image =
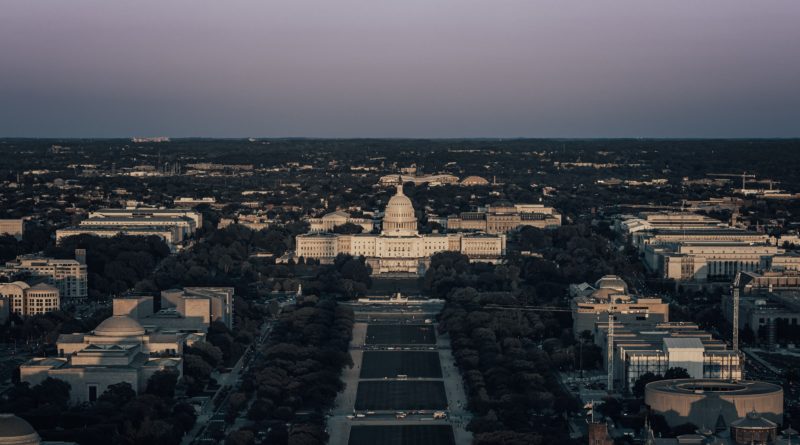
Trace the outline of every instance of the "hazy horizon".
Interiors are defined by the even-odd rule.
[[[54,1],[7,0],[0,12],[0,138],[125,138],[133,136],[166,136],[174,138],[244,138],[537,139],[649,138],[656,139],[708,139],[797,138],[800,133],[800,2],[789,0],[760,3],[741,0],[690,2],[520,0],[489,2],[482,0],[410,0],[400,3],[353,0],[329,2],[293,0],[212,2],[183,0],[124,3],[90,0]]]

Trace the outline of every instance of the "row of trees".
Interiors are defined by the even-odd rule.
[[[259,352],[243,382],[241,392],[244,397],[233,396],[243,399],[236,403],[238,409],[245,409],[248,400],[253,399],[246,416],[260,429],[271,428],[265,443],[277,444],[308,445],[324,444],[327,440],[327,434],[324,429],[324,412],[332,407],[337,393],[343,389],[341,374],[344,366],[353,366],[348,350],[354,319],[352,309],[338,304],[333,298],[320,299],[311,295],[300,301],[296,306],[286,309],[275,324],[268,343]],[[251,436],[243,432],[236,436]],[[286,428],[287,423],[291,423],[291,429]]]
[[[435,255],[424,281],[437,294],[448,288],[445,306],[440,316],[440,329],[449,333],[456,363],[462,374],[469,398],[469,408],[476,415],[467,427],[475,434],[475,443],[480,445],[499,444],[548,444],[568,441],[568,429],[563,419],[563,414],[578,410],[579,406],[560,385],[555,373],[559,369],[570,369],[575,363],[576,348],[569,329],[569,320],[547,313],[495,310],[486,305],[518,306],[538,303],[518,287],[521,283],[519,279],[506,280],[502,277],[517,274],[508,267],[470,264],[466,258],[458,254],[444,253]],[[453,285],[442,286],[445,281]]]
[[[75,249],[86,249],[86,261],[89,274],[89,297],[95,299],[105,299],[110,295],[118,295],[127,291],[140,281],[151,275],[160,261],[170,255],[170,249],[160,237],[154,236],[130,236],[120,235],[110,238],[98,237],[90,235],[79,235],[63,239],[58,246],[53,246],[46,250],[45,254],[60,258],[74,258]]]

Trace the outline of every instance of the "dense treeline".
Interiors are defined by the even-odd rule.
[[[463,377],[469,399],[469,408],[476,415],[467,427],[475,434],[475,444],[546,444],[566,440],[568,430],[561,415],[575,410],[579,407],[559,385],[555,373],[557,369],[571,366],[571,352],[558,338],[564,338],[562,325],[550,315],[528,312],[524,313],[486,309],[486,304],[518,305],[519,301],[508,293],[479,293],[472,288],[456,289],[449,295],[440,319],[440,328],[450,334],[454,357]]]
[[[503,265],[471,264],[465,256],[450,252],[435,255],[421,285],[435,296],[447,300],[440,317],[440,329],[450,334],[454,355],[468,392],[470,410],[476,415],[468,427],[475,435],[475,444],[545,444],[570,441],[564,415],[578,410],[579,405],[559,383],[556,371],[577,369],[580,363],[587,369],[601,364],[600,350],[595,345],[578,343],[571,333],[571,318],[564,313],[509,310],[500,310],[491,306],[566,306],[566,288],[569,283],[595,280],[604,274],[622,271],[624,275],[636,276],[636,269],[627,269],[624,254],[612,249],[607,239],[582,226],[567,226],[553,232],[526,228],[513,238],[517,248],[536,252],[537,256],[521,256],[516,250]]]
[[[291,245],[293,238],[302,227],[294,228],[278,226],[259,231],[255,231],[240,225],[231,225],[223,229],[211,231],[208,235],[190,249],[177,255],[167,258],[151,278],[144,279],[136,285],[136,291],[151,291],[183,286],[235,286],[239,295],[247,292],[246,286],[250,283],[258,281],[260,272],[257,262],[250,257],[253,253],[264,251],[281,256]]]
[[[59,334],[66,334],[78,332],[87,332],[93,329],[101,322],[111,315],[111,307],[102,307],[89,317],[78,319],[68,312],[57,311],[25,317],[21,317],[17,314],[10,314],[9,319],[6,323],[0,326],[0,342],[9,342],[39,343],[47,345],[54,345]]]
[[[349,255],[339,254],[332,264],[317,266],[314,275],[305,281],[304,293],[320,296],[320,295],[333,296],[339,299],[351,299],[365,295],[372,282],[370,268],[366,265],[365,258],[361,257],[355,258]]]
[[[31,388],[27,383],[19,384],[11,389],[0,403],[0,412],[13,412],[25,419],[47,440],[74,441],[81,445],[178,445],[185,433],[193,427],[195,420],[195,410],[188,404],[174,401],[172,391],[178,376],[168,371],[159,371],[151,378],[144,393],[138,396],[129,383],[118,383],[109,387],[94,404],[69,405],[70,385],[61,380],[49,378]]]
[[[124,293],[141,280],[151,275],[160,261],[170,255],[170,249],[159,236],[130,236],[120,235],[110,238],[106,238],[87,235],[79,235],[63,239],[58,246],[51,247],[44,253],[57,258],[74,258],[75,249],[86,249],[86,260],[89,276],[89,297],[93,299],[105,299],[110,296]]]
[[[351,339],[354,316],[351,309],[337,304],[334,299],[320,299],[310,295],[293,307],[287,308],[276,322],[268,342],[262,349],[242,384],[240,399],[235,405],[242,409],[246,406],[246,401],[253,398],[246,416],[259,428],[271,428],[266,444],[324,444],[327,440],[327,434],[324,429],[324,412],[333,405],[337,393],[343,389],[343,383],[340,378],[343,368],[353,364],[347,348]],[[291,432],[286,427],[286,422],[292,423]]]

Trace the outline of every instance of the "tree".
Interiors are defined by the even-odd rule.
[[[43,405],[49,403],[51,403],[65,410],[69,404],[71,387],[66,381],[48,377],[39,384],[31,388],[38,405]]]
[[[146,393],[155,395],[162,398],[173,398],[178,378],[178,373],[170,370],[162,370],[154,373],[147,382]]]
[[[108,403],[117,410],[128,403],[136,397],[136,393],[128,382],[120,382],[120,383],[109,385],[106,390],[102,393],[98,399],[98,402]]]
[[[687,379],[691,377],[686,369],[681,367],[673,367],[666,370],[663,379]]]
[[[655,374],[651,372],[647,372],[643,374],[636,380],[632,389],[633,394],[637,397],[643,397],[644,395],[646,385],[652,382],[656,381],[663,380],[663,376]]]
[[[255,437],[252,431],[246,430],[238,430],[228,435],[227,439],[225,441],[225,445],[254,445]]]

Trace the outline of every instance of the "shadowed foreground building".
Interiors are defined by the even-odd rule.
[[[0,413],[0,445],[75,445],[74,442],[50,441],[42,441],[40,437],[33,427],[28,422],[21,418],[9,413]]]

